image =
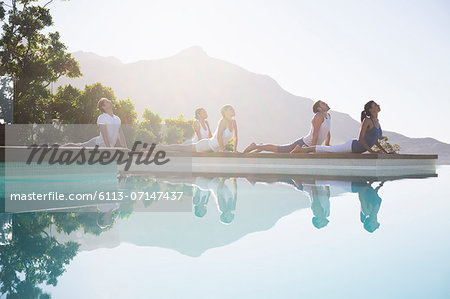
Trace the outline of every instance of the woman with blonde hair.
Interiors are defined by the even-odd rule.
[[[158,146],[158,149],[169,151],[179,151],[206,152],[221,152],[225,151],[225,147],[229,141],[233,138],[233,151],[236,152],[238,143],[237,126],[236,122],[234,118],[235,114],[234,108],[230,105],[224,105],[221,109],[222,118],[220,120],[217,128],[212,137],[203,139],[191,144],[182,144],[162,145]]]

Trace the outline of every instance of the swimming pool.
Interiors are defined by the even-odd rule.
[[[20,291],[47,292],[54,298],[297,298],[447,298],[450,294],[450,269],[449,200],[450,166],[438,167],[438,177],[404,179],[381,182],[310,177],[225,177],[171,178],[160,179],[137,177],[128,177],[119,182],[119,190],[135,189],[141,186],[146,190],[187,190],[192,212],[146,212],[153,204],[144,205],[139,211],[128,205],[117,206],[98,212],[75,210],[70,212],[52,214],[42,213],[9,214],[3,222],[12,224],[12,238],[8,244],[0,247],[2,258],[2,286],[11,280],[13,269],[18,273],[21,265],[27,265],[28,269],[40,269],[42,276],[18,274]],[[15,261],[15,269],[4,261]],[[55,287],[45,284],[58,281]]]

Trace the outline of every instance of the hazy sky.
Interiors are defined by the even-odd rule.
[[[444,0],[425,1],[341,0],[250,1],[178,0],[127,1],[105,0],[72,0],[68,2],[56,1],[51,7],[56,30],[60,31],[63,40],[71,51],[89,51],[105,56],[114,56],[125,62],[166,57],[194,45],[200,46],[211,56],[234,63],[251,71],[271,76],[285,89],[293,94],[327,101],[333,109],[348,113],[357,120],[363,105],[367,100],[374,99],[380,103],[382,108],[380,119],[384,129],[399,132],[411,137],[434,137],[450,143],[449,121],[447,113],[450,109],[450,1]]]

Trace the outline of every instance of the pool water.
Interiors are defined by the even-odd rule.
[[[0,247],[2,293],[8,293],[8,284],[15,286],[9,293],[27,294],[37,298],[41,294],[48,294],[53,298],[321,298],[450,298],[450,232],[450,192],[446,185],[450,183],[450,166],[438,167],[438,177],[392,180],[381,182],[285,178],[274,179],[236,178],[195,178],[192,190],[192,212],[153,212],[124,207],[117,207],[103,213],[100,223],[98,213],[86,212],[55,213],[50,216],[44,213],[5,214],[3,223],[12,225],[12,239]],[[134,186],[143,180],[131,177],[123,186]],[[181,183],[168,180],[159,185]],[[104,224],[104,215],[112,218]]]

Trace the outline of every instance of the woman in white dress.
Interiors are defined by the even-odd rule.
[[[212,135],[208,121],[207,122],[208,115],[205,109],[203,108],[199,108],[195,110],[195,115],[194,117],[195,119],[192,126],[193,126],[194,135],[192,139],[186,141],[184,144],[192,144],[197,142],[203,139],[212,137]]]
[[[236,122],[234,118],[235,114],[234,108],[230,105],[226,105],[221,108],[222,117],[218,124],[218,126],[212,137],[203,139],[191,144],[181,144],[163,145],[159,145],[157,148],[161,150],[172,151],[179,151],[206,152],[221,152],[225,151],[225,147],[228,142],[233,138],[233,151],[236,152],[238,143],[237,126]]]

